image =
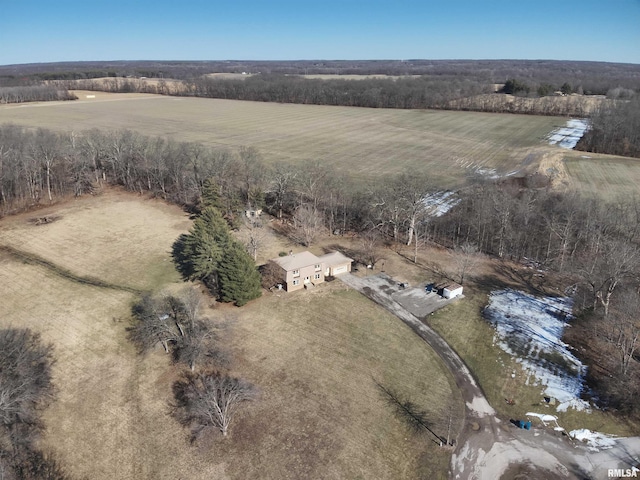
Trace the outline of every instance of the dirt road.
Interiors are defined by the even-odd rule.
[[[439,355],[453,376],[465,403],[465,419],[463,428],[457,439],[457,445],[452,457],[450,472],[451,478],[463,480],[488,480],[520,478],[552,480],[561,479],[608,478],[608,469],[629,469],[640,464],[640,438],[619,439],[613,448],[601,451],[592,451],[582,444],[574,444],[565,436],[556,436],[544,430],[527,431],[518,429],[506,420],[498,418],[470,371],[464,362],[442,337],[395,301],[391,296],[397,292],[396,282],[383,273],[362,278],[347,273],[339,277],[346,285],[360,292],[392,313],[405,323]]]

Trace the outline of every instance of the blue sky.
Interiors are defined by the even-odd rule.
[[[134,0],[0,0],[3,19],[0,26],[0,65],[39,62],[107,60],[199,60],[248,59],[259,60],[321,59],[538,59],[582,60],[640,63],[640,0],[560,1],[438,1],[325,0],[309,1],[254,0],[236,1],[198,0],[138,2]]]

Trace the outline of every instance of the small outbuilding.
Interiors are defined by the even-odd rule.
[[[447,299],[451,299],[456,297],[462,295],[463,291],[463,287],[456,283],[452,283],[443,287],[442,296]]]

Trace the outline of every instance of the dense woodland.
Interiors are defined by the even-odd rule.
[[[43,64],[29,64],[0,66],[0,85],[22,85],[25,81],[38,83],[42,80],[58,80],[87,79],[105,77],[125,77],[172,78],[180,80],[191,80],[211,72],[232,73],[295,75],[329,74],[334,75],[364,75],[383,74],[397,76],[420,75],[468,79],[488,84],[502,84],[511,79],[519,79],[535,90],[538,86],[547,84],[560,86],[567,83],[581,89],[584,94],[605,94],[609,89],[617,87],[637,90],[640,79],[640,65],[599,62],[541,60],[412,60],[358,60],[258,61],[127,61],[105,62],[66,62]]]
[[[603,104],[592,114],[590,128],[577,145],[577,149],[597,153],[603,153],[640,158],[640,96],[636,96],[628,100],[617,100],[609,104]]]

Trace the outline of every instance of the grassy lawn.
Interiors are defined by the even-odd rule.
[[[258,385],[261,392],[259,401],[250,406],[248,414],[234,432],[232,441],[218,446],[222,451],[244,456],[245,461],[235,464],[239,476],[243,471],[246,478],[445,478],[450,456],[431,442],[429,436],[412,434],[386,404],[375,382],[379,382],[420,406],[435,423],[434,429],[446,435],[446,416],[449,404],[453,402],[459,412],[462,406],[451,379],[434,353],[397,319],[356,292],[347,290],[337,281],[314,290],[278,295],[270,294],[242,311],[235,324],[233,345],[236,352],[236,367]],[[265,455],[272,459],[265,463]]]
[[[495,169],[504,173],[519,169],[532,152],[549,149],[544,139],[554,127],[564,123],[562,119],[539,116],[466,112],[384,109],[265,103],[210,99],[167,97],[137,94],[105,94],[99,92],[95,99],[87,99],[82,95],[79,101],[44,103],[14,107],[0,105],[0,123],[8,122],[33,127],[44,127],[65,131],[80,131],[94,127],[111,130],[130,128],[146,135],[167,137],[180,141],[194,141],[213,146],[252,146],[258,149],[268,164],[279,161],[295,164],[306,161],[319,161],[355,178],[371,179],[416,168],[431,170],[434,178],[442,187],[460,185],[468,174],[478,168]]]
[[[624,436],[637,435],[639,431],[638,427],[594,408],[591,414],[570,409],[566,412],[556,412],[554,407],[541,404],[543,386],[535,386],[535,378],[528,375],[515,360],[494,344],[494,330],[482,317],[481,313],[488,300],[488,290],[472,285],[465,285],[465,299],[448,306],[429,317],[429,324],[437,330],[463,358],[479,381],[489,401],[499,414],[506,419],[522,419],[528,411],[557,415],[559,424],[568,431],[585,428],[606,433]],[[515,399],[515,405],[508,405],[505,399]]]
[[[172,242],[191,225],[188,216],[176,206],[168,205],[160,201],[142,199],[132,195],[112,190],[103,196],[85,197],[76,201],[39,210],[31,215],[27,214],[4,219],[0,233],[0,245],[6,245],[52,262],[60,267],[80,276],[97,278],[110,283],[143,290],[150,290],[169,282],[178,281],[179,277],[172,264],[170,252]],[[30,217],[46,215],[58,218],[52,224],[37,225],[29,222]]]
[[[224,341],[232,352],[234,373],[251,381],[259,388],[259,399],[247,405],[232,425],[229,437],[205,436],[196,445],[189,442],[189,433],[169,416],[172,383],[178,373],[160,349],[140,358],[126,338],[130,307],[136,297],[133,293],[88,285],[60,275],[55,269],[25,261],[0,250],[0,289],[3,293],[0,327],[30,327],[55,346],[54,382],[58,397],[44,413],[46,429],[42,442],[45,448],[56,453],[74,476],[93,479],[188,478],[193,479],[274,478],[378,478],[385,479],[446,478],[450,456],[424,435],[413,434],[385,402],[374,381],[394,390],[426,411],[438,433],[445,435],[449,406],[459,412],[463,406],[448,374],[432,351],[396,318],[336,281],[292,296],[269,294],[241,309],[221,304],[204,312],[214,320],[229,324]],[[37,227],[29,221],[33,214],[14,216],[0,221],[0,244],[20,248],[78,276],[92,276],[117,285],[134,286],[141,289],[175,288],[178,277],[168,259],[171,243],[190,223],[178,208],[111,190],[100,197],[88,197],[37,212],[60,217],[55,222]]]

